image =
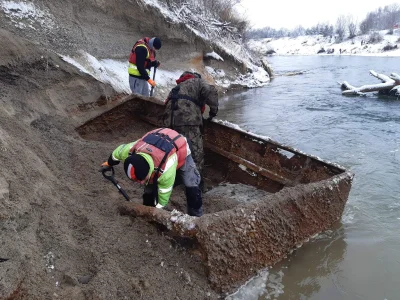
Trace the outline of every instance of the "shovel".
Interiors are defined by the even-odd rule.
[[[154,67],[153,78],[153,82],[155,79],[156,71],[157,67]],[[154,88],[152,85],[150,93],[150,97],[153,96]]]
[[[114,178],[115,172],[114,173],[114,168],[111,167],[111,169],[105,169],[101,171],[103,176],[107,179],[109,180],[117,187],[119,192],[123,195],[126,200],[126,201],[130,201],[129,197],[127,194],[118,183],[116,179]],[[107,172],[111,172],[111,174],[107,174]]]

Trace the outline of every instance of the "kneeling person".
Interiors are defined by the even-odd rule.
[[[145,190],[143,196],[143,204],[149,206],[154,206],[158,208],[162,208],[167,205],[172,192],[176,176],[180,176],[181,180],[185,186],[185,190],[187,201],[187,210],[189,215],[201,217],[202,213],[202,196],[199,186],[201,178],[198,170],[192,158],[188,143],[185,137],[172,129],[160,128],[149,132],[140,139],[134,142],[118,146],[111,154],[107,162],[102,164],[103,168],[109,168],[115,165],[119,164],[120,160],[124,162],[124,170],[127,176],[132,180],[145,185]]]

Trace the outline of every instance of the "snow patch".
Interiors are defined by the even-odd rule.
[[[127,71],[128,65],[128,61],[123,61],[112,59],[105,59],[99,60],[87,52],[81,50],[73,57],[61,56],[64,60],[78,68],[79,70],[92,76],[101,82],[110,84],[117,92],[130,94],[131,92],[129,85],[129,76]],[[175,85],[175,80],[182,74],[183,70],[168,71],[160,69],[157,69],[156,77],[157,89],[171,84]]]
[[[17,27],[22,29],[28,27],[32,29],[36,28],[32,25],[39,23],[41,27],[49,29],[57,28],[53,15],[46,9],[42,10],[37,7],[31,2],[19,1],[1,1],[0,6],[3,11],[6,15],[15,25]]]
[[[267,73],[264,69],[253,64],[253,60],[250,54],[243,46],[239,40],[234,28],[215,20],[204,14],[199,3],[195,2],[186,2],[182,5],[178,7],[173,6],[168,7],[162,3],[156,0],[143,0],[144,4],[158,9],[166,18],[168,22],[182,24],[190,30],[196,35],[216,46],[221,50],[230,55],[238,62],[244,64],[249,71],[246,75],[241,75],[237,73],[238,78],[233,79],[228,79],[223,70],[207,70],[215,80],[216,84],[224,88],[229,88],[231,85],[251,88],[266,85],[269,81],[269,77]],[[99,61],[89,54],[81,53],[73,57],[65,57],[65,60],[73,64],[84,72],[89,74],[103,82],[110,83],[117,91],[121,92],[130,93],[129,80],[126,71],[120,72],[124,69],[123,62],[109,59]],[[27,1],[12,1],[0,0],[0,6],[6,15],[17,28],[24,29],[30,28],[34,30],[45,29],[50,31],[57,27],[54,16],[46,9],[41,10],[39,6]],[[176,72],[172,72],[157,70],[157,75],[156,82],[159,86],[161,92],[169,92],[163,89],[163,85],[172,87],[176,78],[180,75]],[[217,52],[213,51],[205,55],[220,61],[225,61]]]
[[[235,81],[229,80],[226,76],[225,72],[221,69],[215,69],[209,66],[206,66],[205,69],[209,75],[213,77],[217,85],[226,88],[233,86],[239,86],[243,87],[252,88],[263,86],[269,83],[270,79],[267,73],[261,68],[257,69],[257,71],[252,73],[248,73],[244,75],[240,74]]]
[[[265,136],[256,134],[246,130],[242,128],[238,125],[225,120],[213,119],[214,122],[218,123],[223,125],[245,133],[253,136],[267,141],[271,140],[272,141],[270,137]]]
[[[123,62],[115,60],[110,59],[106,59],[101,61],[97,60],[95,57],[84,51],[80,50],[75,57],[61,56],[65,61],[77,67],[79,70],[92,76],[96,79],[104,83],[112,85],[115,90],[120,93],[130,93],[129,83],[129,79],[127,71],[127,62]]]
[[[242,131],[247,133],[248,132],[244,130],[238,125],[225,120],[221,120],[215,119],[212,121],[226,126],[234,129]]]
[[[270,79],[270,78],[266,71],[261,67],[254,67],[254,69],[252,73],[247,73],[244,75],[240,75],[236,80],[232,82],[232,84],[250,88],[261,87],[259,86],[264,86],[269,83]]]
[[[209,57],[214,59],[217,60],[224,61],[224,59],[219,55],[215,52],[214,51],[210,53],[208,53],[204,56],[207,57]]]
[[[262,68],[257,66],[253,63],[253,59],[249,53],[238,38],[234,28],[230,28],[206,15],[202,10],[199,2],[194,1],[190,2],[185,2],[181,5],[177,6],[173,3],[167,8],[164,4],[156,0],[143,0],[145,4],[156,8],[167,18],[169,22],[174,23],[181,24],[187,28],[196,35],[221,49],[234,58],[237,62],[242,63],[251,71],[232,83],[228,80],[221,81],[216,80],[217,84],[223,87],[229,87],[231,83],[245,87],[252,87],[263,86],[269,82],[269,74]],[[213,51],[207,54],[218,57],[223,61],[222,57]]]

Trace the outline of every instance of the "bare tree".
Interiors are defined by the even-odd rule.
[[[349,34],[349,38],[352,39],[356,36],[357,32],[358,23],[357,20],[354,19],[352,15],[348,15],[347,18],[346,23],[347,21],[347,27]]]
[[[400,5],[396,3],[388,6],[378,8],[378,9],[373,12],[369,12],[364,20],[360,24],[360,29],[363,34],[367,34],[372,30],[380,30],[389,29],[392,33],[393,28],[396,23],[400,22]]]
[[[303,27],[300,25],[298,26],[294,29],[292,31],[290,34],[291,36],[296,37],[300,36],[305,35],[305,31],[304,27]]]
[[[346,31],[346,18],[344,15],[340,15],[337,20],[336,23],[336,29],[337,39],[339,42],[343,41]]]
[[[327,24],[323,25],[322,33],[324,37],[326,37],[330,36],[331,37],[334,33],[334,27],[328,23],[325,23]]]
[[[362,34],[366,34],[369,33],[370,30],[373,29],[373,15],[372,13],[368,13],[366,18],[360,23],[360,30]]]
[[[390,5],[385,7],[384,10],[386,16],[385,19],[385,28],[388,29],[393,33],[393,29],[395,24],[399,21],[400,15],[400,6],[396,3]]]

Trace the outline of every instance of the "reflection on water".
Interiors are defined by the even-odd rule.
[[[236,293],[227,298],[227,300],[233,300],[244,299],[248,300],[267,299],[311,299],[313,295],[321,289],[321,281],[330,280],[330,287],[328,291],[327,299],[343,299],[343,291],[340,287],[340,284],[336,282],[336,277],[346,249],[346,245],[343,226],[337,227],[320,234],[309,242],[293,252],[287,259],[267,270],[262,271],[260,275],[250,281]]]
[[[321,283],[324,283],[324,289],[327,289],[325,293],[325,299],[343,299],[343,292],[339,285],[336,281],[336,277],[343,259],[344,254],[346,250],[346,245],[343,228],[336,228],[318,236],[314,241],[304,244],[302,248],[294,253],[286,260],[272,268],[270,272],[275,272],[283,269],[285,274],[282,283],[285,287],[284,292],[279,299],[311,299],[314,294],[320,291],[321,287]],[[267,296],[259,298],[261,299],[274,299]],[[330,281],[328,290],[325,280]],[[304,264],[308,261],[308,266]]]
[[[396,58],[310,56],[306,57],[272,57],[271,62],[277,74],[303,70],[304,75],[276,77],[267,87],[228,94],[222,98],[218,118],[235,123],[247,130],[266,136],[309,153],[340,164],[356,174],[341,224],[327,236],[307,243],[284,261],[268,271],[265,280],[249,283],[250,288],[261,299],[400,299],[400,198],[400,100],[371,94],[366,97],[343,97],[338,82],[345,80],[356,86],[379,82],[368,74],[370,69],[387,74],[400,70],[400,60]],[[275,276],[274,280],[283,285],[283,293],[274,294],[273,288],[268,286],[271,274]],[[243,290],[231,299],[253,299]]]

